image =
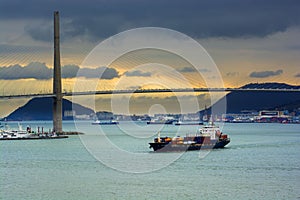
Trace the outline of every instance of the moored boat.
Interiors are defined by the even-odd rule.
[[[30,140],[47,139],[59,139],[68,138],[68,136],[64,135],[49,135],[43,134],[45,135],[39,135],[31,134],[26,137],[21,137],[9,135],[7,135],[3,134],[5,135],[0,135],[0,140]]]
[[[18,123],[19,129],[17,130],[0,130],[0,140],[27,140],[46,139],[57,139],[68,138],[68,136],[64,135],[58,135],[55,133],[48,133],[44,132],[40,133],[39,132],[37,133],[31,130],[31,129],[29,126],[25,129],[27,130],[23,130],[21,125],[19,124]]]
[[[160,133],[159,133],[157,138],[154,139],[154,142],[149,143],[149,148],[153,148],[154,151],[164,152],[169,151],[185,151],[205,149],[223,148],[224,147],[230,142],[230,139],[227,134],[223,134],[220,130],[219,127],[212,123],[209,123],[201,128],[197,134],[191,135],[190,134],[185,136],[186,137],[181,137],[177,136],[172,138],[167,136],[165,137],[160,137]]]

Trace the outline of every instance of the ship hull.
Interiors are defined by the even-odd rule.
[[[223,148],[231,141],[228,139],[224,140],[209,143],[195,144],[173,144],[170,142],[157,142],[149,143],[150,147],[148,148],[153,148],[154,151],[161,152],[180,151],[192,151],[204,149],[212,149]]]

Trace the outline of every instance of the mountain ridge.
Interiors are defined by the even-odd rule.
[[[247,89],[245,88],[253,89],[257,88],[274,89],[280,89],[284,88],[289,89],[300,89],[300,86],[291,85],[284,83],[272,82],[269,82],[265,83],[250,83],[245,85],[239,88],[243,88]]]
[[[53,118],[52,108],[53,106],[53,98],[51,97],[40,97],[38,98],[34,98],[30,100],[24,105],[18,108],[6,117],[4,119],[8,121],[37,120],[52,120]],[[63,120],[74,120],[74,115],[73,117],[74,112],[72,111],[75,111],[76,115],[91,115],[95,112],[91,109],[83,106],[72,102],[66,99],[63,99],[62,104],[62,108]]]
[[[285,107],[283,105],[290,110],[290,111],[299,107],[294,103],[300,101],[300,92],[294,92],[280,91],[276,92],[266,91],[233,91],[228,94],[215,103],[213,107],[217,108],[221,108],[226,106],[226,113],[240,113],[244,110],[253,110],[257,111],[264,110],[271,110],[283,108]],[[248,88],[252,89],[257,88],[276,89],[280,88],[293,89],[300,89],[300,86],[295,86],[284,83],[251,83],[240,87],[243,88]],[[205,109],[198,112],[203,115],[205,113]],[[211,107],[207,109],[209,115],[211,111]],[[295,105],[294,107],[291,105]]]

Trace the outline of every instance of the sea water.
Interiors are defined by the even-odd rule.
[[[134,123],[122,122],[118,125],[98,126],[85,121],[77,123],[63,122],[64,130],[74,130],[85,131],[85,135],[79,136],[71,136],[67,139],[45,140],[0,141],[0,199],[56,200],[73,199],[79,200],[94,199],[250,199],[300,199],[300,124],[225,124],[222,128],[223,132],[229,134],[231,141],[227,148],[208,151],[193,151],[182,153],[153,153],[148,144],[160,132],[161,136],[174,136],[196,132],[199,126],[185,126],[180,128],[170,125],[147,125],[142,122]],[[30,125],[34,129],[42,126],[46,131],[52,126],[52,122],[40,122],[20,122],[24,126]],[[8,127],[17,128],[17,122],[7,122]]]

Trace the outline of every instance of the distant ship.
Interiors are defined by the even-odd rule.
[[[183,125],[203,125],[203,122],[197,121],[179,121],[174,124],[174,125],[178,126]]]
[[[92,125],[114,125],[119,124],[119,122],[114,120],[105,120],[99,121],[101,120],[97,120],[93,122],[92,121]]]
[[[174,120],[172,119],[167,119],[165,120],[152,120],[147,122],[147,124],[173,124]]]
[[[223,148],[224,147],[230,142],[230,138],[225,134],[223,134],[220,130],[218,126],[217,126],[213,123],[209,123],[201,128],[197,134],[191,135],[187,135],[184,137],[173,137],[175,138],[168,137],[160,137],[160,133],[158,133],[158,137],[154,139],[154,142],[149,143],[149,148],[153,148],[154,151],[162,152],[175,151],[185,151],[205,149]]]

